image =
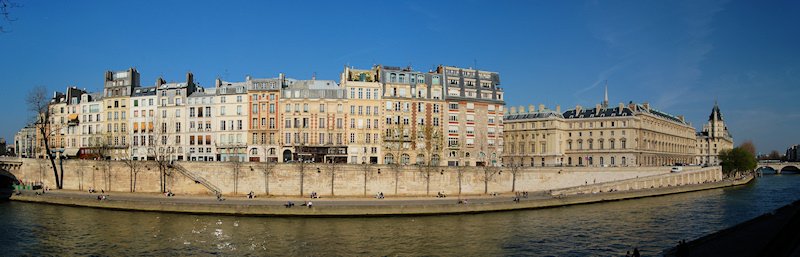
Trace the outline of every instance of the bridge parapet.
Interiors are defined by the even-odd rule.
[[[781,173],[785,168],[790,167],[791,167],[795,168],[791,170],[800,170],[800,162],[759,162],[757,168],[757,169],[764,168],[768,168],[772,169],[776,171],[776,173]]]

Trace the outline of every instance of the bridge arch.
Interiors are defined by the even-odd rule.
[[[791,172],[800,173],[800,168],[797,167],[799,166],[790,165],[788,165],[783,167],[779,170],[781,173],[786,172]]]

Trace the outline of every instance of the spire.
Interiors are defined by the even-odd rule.
[[[605,87],[604,96],[603,105],[602,103],[603,108],[607,108],[608,106],[608,90],[607,79],[605,82]]]
[[[712,107],[712,112],[709,118],[709,121],[715,120],[716,121],[722,121],[723,119],[720,109],[719,109],[717,101],[715,99],[715,103],[713,109]]]

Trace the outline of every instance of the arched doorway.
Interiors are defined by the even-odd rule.
[[[292,158],[292,153],[289,149],[283,151],[283,161],[286,162],[290,161],[294,158]]]

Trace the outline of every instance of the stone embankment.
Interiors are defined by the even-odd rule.
[[[422,197],[391,197],[384,199],[362,198],[324,198],[319,199],[297,198],[263,198],[249,199],[237,197],[222,201],[209,197],[189,196],[167,197],[162,195],[134,193],[113,193],[105,200],[97,200],[96,195],[72,191],[52,191],[40,196],[28,190],[21,195],[13,196],[12,200],[19,201],[124,210],[174,212],[179,213],[272,216],[371,216],[394,215],[428,215],[474,213],[527,209],[545,208],[657,196],[742,185],[749,182],[753,177],[746,177],[735,180],[720,180],[695,183],[691,179],[704,179],[702,174],[709,171],[704,169],[683,174],[672,174],[596,184],[562,190],[532,192],[518,201],[513,201],[515,194],[502,194],[498,196],[473,196],[458,198],[452,195],[444,198]],[[300,206],[306,201],[313,201],[313,207]],[[283,205],[291,200],[296,206],[288,208]],[[657,186],[653,181],[663,181],[668,184]],[[719,171],[718,167],[709,169]],[[681,178],[688,179],[681,182]]]
[[[127,192],[158,193],[164,188],[180,195],[207,195],[243,196],[251,192],[256,194],[283,197],[307,196],[313,191],[324,197],[366,197],[380,193],[393,197],[431,196],[441,192],[448,195],[485,195],[491,193],[507,194],[521,191],[536,192],[583,186],[662,175],[671,176],[669,167],[526,167],[522,168],[472,167],[431,167],[411,165],[400,166],[344,164],[274,164],[246,162],[240,163],[218,162],[174,162],[166,171],[153,162],[126,163],[115,161],[66,160],[61,164],[56,164],[64,170],[63,189],[78,191],[95,190],[109,192]],[[0,157],[0,162],[22,163],[9,170],[19,179],[27,183],[41,183],[51,188],[55,188],[52,169],[46,160],[7,158]],[[673,183],[695,183],[703,181],[696,178],[683,178]],[[642,185],[631,185],[631,188],[642,188],[655,182],[642,182]],[[688,174],[699,169],[699,167],[686,167],[684,172]],[[717,175],[704,175],[708,177],[721,177],[721,172]]]

